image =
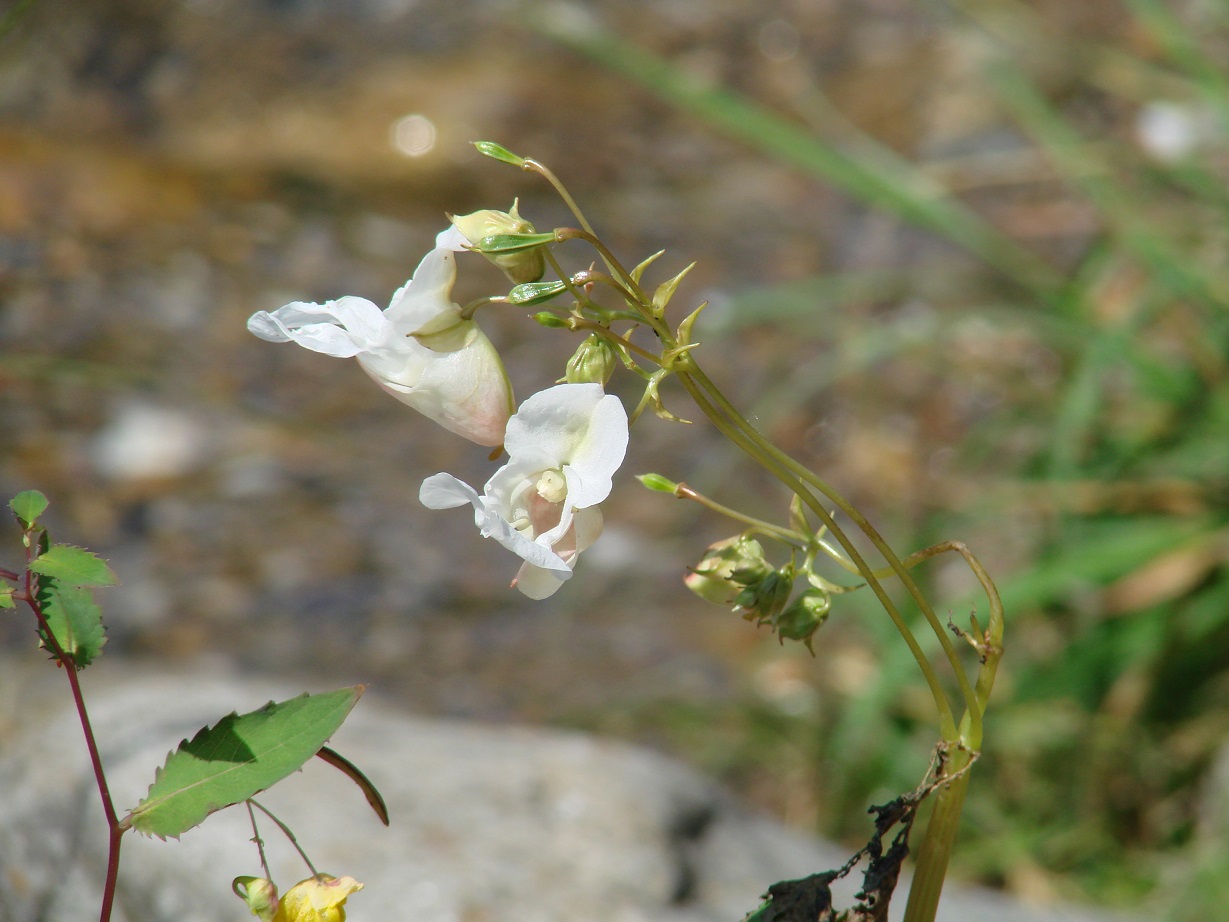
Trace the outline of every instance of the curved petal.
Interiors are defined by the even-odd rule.
[[[384,314],[375,304],[363,298],[348,296],[324,303],[292,302],[272,312],[260,311],[249,317],[247,328],[255,335],[268,341],[279,342],[294,341],[308,349],[337,357],[352,357],[380,345],[388,331]]]
[[[545,468],[557,468],[568,462],[587,434],[591,413],[605,394],[599,384],[561,384],[538,392],[523,402],[509,423],[504,445],[512,458],[522,455],[542,457]]]
[[[451,224],[437,235],[435,243],[436,248],[442,248],[457,252],[464,251],[470,249],[470,243],[455,225]]]
[[[595,506],[576,511],[574,519],[575,535],[575,550],[577,554],[587,549],[597,540],[603,529],[603,517],[600,510]]]
[[[570,459],[570,464],[579,471],[585,472],[586,478],[602,476],[607,482],[623,463],[629,439],[627,414],[620,400],[615,395],[605,395],[593,408],[586,436]]]
[[[420,487],[419,500],[425,507],[433,509],[443,509],[460,507],[468,503],[473,505],[476,509],[483,509],[484,505],[480,496],[472,487],[450,474],[441,472],[425,479]]]
[[[566,579],[552,572],[525,562],[511,584],[530,599],[540,600],[550,597],[561,587]]]
[[[360,356],[360,363],[387,392],[447,429],[481,445],[493,447],[501,445],[513,404],[511,384],[499,355],[489,340],[475,325],[469,343],[460,350],[444,353],[434,352],[407,339],[401,353],[386,351]]]
[[[411,279],[395,293],[385,315],[401,335],[414,332],[448,309],[457,309],[451,298],[451,290],[456,278],[456,257],[450,249],[438,247],[427,253],[415,270]]]
[[[483,537],[492,538],[528,563],[553,573],[561,580],[570,577],[571,573],[568,563],[545,544],[531,539],[521,534],[501,515],[497,505],[485,496],[481,496],[467,484],[447,473],[439,473],[424,480],[420,488],[419,500],[429,508],[438,509],[453,508],[469,504],[475,508],[475,522]]]

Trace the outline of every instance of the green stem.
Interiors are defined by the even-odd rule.
[[[930,604],[896,554],[869,521],[837,491],[804,466],[771,443],[725,399],[716,386],[703,373],[693,359],[689,359],[688,373],[693,375],[735,423],[762,451],[833,503],[853,521],[866,536],[899,578],[930,626],[952,668],[967,708],[974,713],[974,724],[980,724],[980,707],[954,645]],[[873,577],[873,573],[859,555],[857,559],[830,515],[826,509],[817,512],[865,577]],[[955,724],[944,721],[943,738],[955,743]]]
[[[121,824],[111,796],[95,734],[89,717],[74,658],[61,645],[38,600],[37,578],[27,565],[24,580],[24,592],[26,604],[34,613],[49,650],[66,675],[85,741],[108,829],[108,856],[99,915],[100,922],[110,922],[117,887],[122,837],[126,827]],[[36,558],[39,542],[35,536],[36,528],[26,530],[27,564]]]
[[[809,542],[806,536],[745,514],[723,505],[696,491],[685,483],[678,483],[675,490],[675,497],[694,500],[712,511],[749,526],[757,532],[762,533],[799,548],[805,548]]]
[[[968,767],[971,758],[967,751],[959,749],[952,752],[950,768],[955,775],[950,782],[943,786],[935,797],[933,809],[922,844],[917,853],[917,860],[903,922],[933,922],[937,909],[953,847],[970,778]]]
[[[954,715],[939,680],[920,645],[882,585],[852,542],[812,492],[791,470],[765,451],[763,437],[753,430],[748,431],[736,425],[710,401],[707,393],[692,377],[691,373],[679,370],[676,375],[696,404],[722,433],[796,494],[828,528],[855,564],[906,643],[926,681],[939,714],[941,732],[944,739],[956,740],[957,730]]]

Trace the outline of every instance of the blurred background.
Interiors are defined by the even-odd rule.
[[[418,713],[578,727],[678,754],[789,823],[857,845],[867,838],[866,808],[916,786],[935,738],[929,700],[891,627],[869,598],[841,597],[811,656],[686,593],[679,577],[733,527],[637,485],[631,474],[654,470],[768,518],[783,518],[788,500],[709,429],[642,419],[606,512],[607,532],[554,599],[532,604],[507,587],[517,562],[474,534],[469,514],[422,509],[417,484],[440,469],[481,484],[491,468],[481,451],[437,429],[376,389],[355,365],[250,337],[243,324],[252,311],[354,293],[384,305],[453,214],[512,203],[541,229],[572,223],[543,182],[477,155],[467,141],[488,138],[552,166],[628,265],[664,247],[657,281],[698,260],[674,303],[679,311],[710,300],[699,334],[704,366],[758,424],[860,505],[901,554],[950,537],[969,542],[998,580],[1008,607],[1007,651],[955,861],[955,873],[1026,897],[1150,908],[1165,919],[1216,918],[1229,896],[1229,368],[1229,73],[1229,6],[1197,0],[912,0],[607,0],[581,5],[428,0],[75,0],[9,0],[0,20],[0,489],[46,491],[53,534],[107,556],[124,584],[104,594],[112,654],[169,665],[202,658],[327,685],[356,681]],[[558,378],[576,340],[494,309],[484,316],[522,398]],[[941,558],[918,571],[937,608],[961,622],[978,603],[966,570]],[[476,257],[464,257],[458,301],[499,290],[500,277]],[[6,650],[37,658],[24,621],[0,621]],[[667,406],[694,418],[680,390],[667,390]],[[0,559],[17,563],[15,526]]]

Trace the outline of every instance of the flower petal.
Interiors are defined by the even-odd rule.
[[[511,457],[534,457],[543,460],[543,469],[560,467],[570,459],[586,436],[592,412],[604,395],[601,386],[596,384],[564,384],[548,388],[533,395],[523,402],[509,423],[505,439],[505,447]]]
[[[456,252],[464,251],[470,249],[470,243],[455,225],[450,224],[448,228],[442,231],[437,235],[435,243],[436,248],[444,248]]]
[[[470,502],[475,510],[475,521],[483,537],[490,537],[529,563],[554,573],[561,580],[570,578],[571,571],[566,561],[545,544],[533,540],[521,534],[502,516],[488,497],[479,495],[473,488],[448,473],[439,473],[424,480],[420,488],[420,501],[429,508],[441,509],[458,507]]]
[[[437,247],[426,254],[415,270],[411,279],[394,294],[385,315],[401,335],[412,333],[429,323],[445,310],[458,309],[451,299],[451,290],[456,278],[456,257],[450,249]]]
[[[359,357],[360,364],[387,392],[447,429],[481,445],[493,447],[501,444],[513,404],[511,385],[500,357],[487,337],[471,322],[472,329],[464,348],[451,352],[435,352],[407,339],[402,354],[373,353]]]
[[[387,322],[383,313],[375,304],[363,298],[348,296],[324,303],[292,302],[272,312],[260,311],[250,317],[247,325],[250,332],[263,339],[274,342],[294,341],[308,349],[337,357],[351,357],[380,345],[387,332]]]
[[[420,487],[419,500],[426,508],[437,509],[457,508],[470,502],[476,509],[483,507],[482,499],[472,487],[450,474],[441,472],[425,479]]]
[[[524,563],[513,581],[513,586],[530,599],[541,600],[550,597],[563,585],[565,579],[561,578],[554,572],[537,567],[529,563]]]

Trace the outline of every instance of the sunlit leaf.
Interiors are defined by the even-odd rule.
[[[54,578],[65,585],[76,587],[104,587],[118,584],[118,579],[105,561],[86,549],[62,544],[55,544],[30,564],[30,569],[37,573]]]
[[[16,495],[8,504],[25,528],[31,526],[49,505],[49,500],[38,490],[26,490]]]
[[[184,740],[159,771],[145,798],[130,813],[124,822],[145,834],[162,838],[178,836],[203,821],[209,814],[250,798],[295,771],[318,752],[345,719],[363,691],[362,685],[316,695],[303,695],[282,703],[271,703],[252,713],[226,716],[212,728],[203,728],[190,740]]]
[[[106,639],[100,610],[94,601],[90,590],[66,584],[56,579],[43,575],[38,580],[37,600],[56,642],[64,653],[69,656],[78,669],[88,666],[101,652]],[[52,648],[46,636],[40,631],[43,647]]]

